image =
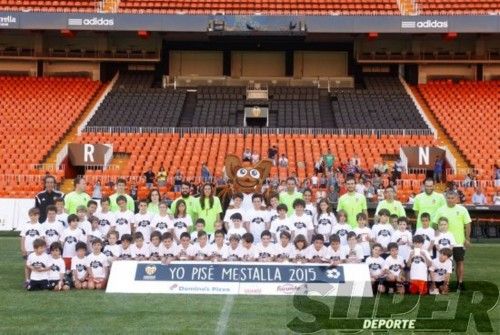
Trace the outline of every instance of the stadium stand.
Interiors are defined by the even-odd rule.
[[[332,126],[334,125],[322,123],[322,116],[319,105],[319,89],[311,87],[271,87],[269,93],[271,98],[270,107],[271,118],[270,127],[303,127],[316,128]],[[331,108],[326,113],[331,113]]]
[[[236,1],[229,0],[227,1],[195,0],[185,1],[168,1],[156,0],[152,1],[122,0],[118,11],[128,13],[149,13],[172,14],[180,13],[193,14],[211,14],[214,12],[223,13],[227,15],[248,15],[258,13],[265,15],[329,15],[333,14],[352,15],[399,15],[400,11],[396,1],[392,0],[301,0],[297,1],[285,0],[266,0],[257,2],[252,0]]]
[[[141,127],[177,127],[186,97],[186,92],[182,90],[165,89],[152,87],[154,77],[152,72],[147,72],[135,71],[122,73],[113,89],[106,97],[92,118],[89,122],[88,126],[118,126]]]
[[[127,167],[121,170],[88,171],[86,176],[91,186],[98,178],[105,184],[108,178],[115,179],[119,176],[135,179],[140,186],[139,191],[145,194],[147,190],[144,185],[144,180],[140,177],[150,166],[156,172],[162,163],[169,177],[173,176],[178,168],[188,180],[197,180],[202,162],[207,162],[208,168],[218,177],[222,176],[224,160],[228,153],[233,153],[241,157],[245,148],[249,148],[262,157],[266,157],[269,146],[276,144],[280,153],[284,153],[290,161],[287,168],[272,167],[271,177],[278,177],[282,180],[295,173],[300,180],[314,175],[314,162],[329,149],[336,153],[339,162],[345,162],[357,152],[361,160],[361,165],[364,169],[371,168],[385,156],[398,154],[401,145],[435,145],[435,139],[431,136],[395,136],[391,135],[373,136],[366,136],[283,134],[202,134],[156,133],[93,133],[85,132],[77,139],[81,143],[113,143],[115,153],[130,154]],[[408,197],[412,189],[401,194],[402,197]],[[112,189],[104,188],[104,193]]]
[[[431,15],[460,15],[464,14],[475,15],[485,15],[498,13],[500,10],[500,6],[498,0],[481,0],[465,1],[443,0],[417,0],[417,5],[420,10],[420,14]]]
[[[87,106],[100,87],[100,82],[81,78],[58,78],[50,77],[44,78],[22,77],[0,77],[0,150],[0,195],[10,194],[11,197],[30,196],[40,189],[39,179],[51,167],[36,168],[63,137]],[[58,175],[59,181],[62,175]]]
[[[89,0],[71,1],[73,0],[61,1],[52,1],[38,0],[32,1],[24,0],[20,1],[16,0],[0,0],[0,10],[5,11],[22,11],[45,12],[70,12],[91,13],[97,11],[97,5],[98,1]]]
[[[410,97],[405,91],[401,83],[397,77],[381,76],[368,76],[364,78],[365,88],[358,89],[336,89],[332,94],[332,106],[335,122],[339,128],[360,128],[364,129],[368,128],[383,129],[426,129],[427,126]]]
[[[500,99],[500,81],[477,82],[469,81],[463,81],[456,83],[449,81],[434,81],[426,84],[419,85],[419,89],[427,103],[440,123],[459,149],[478,172],[476,179],[491,180],[493,176],[493,170],[494,164],[500,164],[499,158],[500,136],[498,121],[500,117],[499,103]],[[448,176],[453,179],[463,180],[466,175]],[[487,196],[492,196],[495,188],[490,188]]]
[[[243,123],[243,115],[245,96],[245,87],[199,87],[197,90],[197,101],[194,116],[192,122],[192,126],[241,126]]]

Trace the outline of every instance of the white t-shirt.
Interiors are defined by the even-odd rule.
[[[334,214],[332,213],[322,213],[322,214],[314,216],[314,225],[318,234],[322,234],[326,242],[327,241],[328,241],[332,231],[333,226],[337,225],[338,223],[336,218]]]
[[[228,245],[224,244],[220,247],[215,243],[213,244],[212,245],[212,256],[218,256],[222,258],[223,258],[224,254],[225,254],[226,250],[228,247]]]
[[[314,245],[311,245],[307,248],[306,253],[306,258],[310,260],[319,261],[320,261],[324,260],[328,258],[328,248],[323,245],[320,249],[321,250],[317,250]]]
[[[159,252],[161,257],[177,257],[179,253],[179,248],[178,246],[174,241],[171,246],[168,248],[163,244],[160,245],[160,250]]]
[[[255,258],[268,258],[276,256],[276,249],[274,244],[270,243],[266,246],[265,247],[262,243],[258,243],[255,247]]]
[[[132,244],[126,249],[122,247],[124,246],[121,246],[120,251],[119,258],[127,260],[127,259],[131,259],[134,257],[132,251],[132,245],[134,244]]]
[[[364,257],[365,256],[370,256],[370,244],[368,241],[369,238],[372,238],[372,230],[368,227],[366,226],[362,228],[358,227],[354,229],[354,231],[356,235],[360,240],[359,244],[360,244],[363,250]]]
[[[241,252],[242,247],[239,245],[235,248],[237,249],[234,249],[230,246],[223,250],[224,254],[223,252],[222,258],[225,260],[232,261],[236,261],[240,259],[242,254],[242,250]]]
[[[428,260],[431,260],[430,254],[425,250],[420,250],[420,255],[416,255],[414,256],[410,265],[410,280],[416,280],[427,281],[428,279],[428,267],[426,261],[424,257],[427,257]]]
[[[88,265],[92,272],[93,278],[105,278],[106,272],[105,273],[105,268],[109,267],[108,259],[105,254],[101,253],[100,252],[97,256],[93,253],[92,253],[87,256],[87,261]]]
[[[300,250],[296,248],[295,249],[295,257],[298,258],[298,257],[302,258],[306,258],[307,256],[308,248],[303,248],[305,249]]]
[[[203,247],[198,243],[197,243],[193,245],[194,253],[194,257],[204,257],[202,258],[210,257],[213,253],[213,247],[212,245],[208,243],[204,246]]]
[[[266,225],[269,221],[269,212],[265,210],[258,210],[252,209],[248,211],[246,216],[249,223],[249,229],[252,234],[254,238],[255,243],[260,242],[261,234],[266,228]]]
[[[104,238],[100,229],[98,228],[94,230],[89,231],[87,235],[88,244],[88,248],[91,249],[92,245],[92,242],[97,239],[99,239],[103,240]]]
[[[452,234],[448,232],[444,233],[439,233],[435,238],[435,242],[436,248],[438,251],[444,248],[446,248],[453,249],[457,244]]]
[[[279,216],[276,209],[272,208],[268,210],[269,214],[269,219],[271,223],[272,226],[273,221],[276,220]]]
[[[40,255],[38,255],[34,252],[30,254],[29,253],[26,264],[36,268],[49,268],[50,264],[50,260],[49,257],[52,258],[44,252]],[[35,281],[46,280],[48,279],[48,273],[46,272],[41,272],[31,271],[30,278],[30,279]]]
[[[130,247],[132,255],[132,256],[134,259],[139,258],[149,258],[150,256],[149,244],[145,243],[142,243],[144,244],[140,247],[139,248],[136,244],[132,244]]]
[[[430,251],[429,248],[431,244],[431,242],[433,242],[435,238],[435,231],[434,229],[430,227],[426,228],[421,227],[416,229],[415,236],[420,235],[424,237],[424,240],[423,249]]]
[[[67,258],[72,257],[76,255],[76,243],[80,241],[87,242],[86,237],[82,230],[79,228],[74,229],[74,230],[70,228],[66,228],[63,232],[61,236],[61,241],[63,245],[63,257]]]
[[[113,212],[109,211],[105,213],[103,212],[97,212],[96,215],[99,219],[99,228],[104,237],[105,236],[106,236],[110,229],[112,224],[116,221],[115,215]]]
[[[193,225],[191,217],[188,215],[185,217],[172,218],[172,225],[174,230],[175,236],[179,239],[181,238],[180,237],[183,232],[187,232],[189,228]]]
[[[68,214],[64,212],[63,213],[57,214],[56,215],[56,220],[60,222],[63,226],[64,228],[68,227],[68,220],[67,222]]]
[[[342,246],[347,245],[347,237],[348,233],[352,231],[352,229],[350,225],[346,223],[341,224],[341,223],[332,226],[332,235],[337,234],[340,238],[340,242]]]
[[[327,259],[334,262],[341,262],[345,260],[346,258],[346,256],[344,248],[341,245],[338,250],[334,250],[331,246],[329,246],[327,252]]]
[[[247,232],[245,228],[241,227],[239,228],[235,228],[233,227],[229,229],[227,234],[226,235],[226,241],[229,241],[229,238],[233,235],[238,235],[240,238]]]
[[[85,220],[78,223],[78,227],[82,230],[85,235],[88,235],[90,233],[91,229],[91,223],[87,220]]]
[[[109,244],[105,246],[104,249],[103,253],[108,257],[108,260],[112,259],[114,257],[119,257],[121,252],[121,246],[117,244],[111,245],[110,246]]]
[[[404,231],[400,231],[399,229],[393,232],[391,239],[391,242],[395,242],[398,243],[398,254],[406,261],[407,261],[411,250],[412,239],[412,235],[410,231],[406,230]],[[405,244],[399,244],[399,242],[403,242]]]
[[[71,265],[71,269],[72,271],[76,270],[77,278],[79,280],[83,280],[83,279],[87,273],[88,261],[86,257],[82,258],[80,258],[77,256],[73,256],[72,258]]]
[[[232,228],[233,225],[231,219],[230,219],[233,214],[238,213],[242,216],[242,222],[248,221],[246,217],[246,210],[241,207],[239,208],[233,208],[227,209],[225,215],[223,219],[223,222],[227,222],[228,226],[228,228]]]
[[[364,258],[364,254],[363,249],[359,244],[356,244],[352,250],[349,246],[349,245],[342,246],[343,250],[344,248],[344,254],[345,252],[347,262],[354,262],[352,263],[362,262]]]
[[[271,222],[270,233],[275,234],[276,240],[277,241],[278,241],[280,237],[279,237],[281,232],[286,231],[291,235],[294,229],[294,228],[291,222],[288,217],[285,217],[285,219],[281,219],[279,217],[272,221]]]
[[[160,250],[161,244],[160,244],[157,246],[156,246],[152,243],[149,244],[150,258],[155,257],[160,257]]]
[[[365,262],[368,266],[370,272],[370,276],[374,278],[378,278],[383,277],[383,268],[385,260],[381,257],[380,256],[376,258],[370,256],[370,257],[367,258]]]
[[[54,242],[58,242],[64,229],[63,225],[59,221],[55,220],[57,221],[51,222],[45,221],[42,225],[42,230],[48,248]]]
[[[61,274],[64,275],[65,271],[65,265],[64,261],[60,256],[58,259],[54,259],[51,255],[47,258],[49,259],[48,266],[50,270],[48,273],[48,280],[60,280],[61,278]]]
[[[295,214],[291,215],[289,219],[293,228],[294,236],[303,235],[306,239],[310,238],[308,236],[308,232],[313,230],[314,228],[312,220],[312,217],[304,213],[303,215],[299,216],[294,213]]]
[[[173,222],[170,218],[168,214],[164,216],[162,216],[158,214],[153,217],[151,224],[153,228],[153,230],[160,232],[162,235],[167,232],[171,229],[173,229]]]
[[[44,229],[43,225],[39,223],[34,223],[28,222],[23,225],[23,226],[20,232],[20,236],[25,238],[24,243],[25,250],[29,253],[34,251],[33,243],[37,238],[41,238],[44,237]]]
[[[124,212],[119,211],[115,213],[115,220],[112,224],[111,226],[115,228],[115,229],[119,234],[119,238],[125,234],[131,234],[131,228],[134,223],[134,214],[132,211],[128,210]]]
[[[317,215],[317,209],[314,203],[308,203],[305,208],[304,210],[305,214],[309,215],[314,221],[314,217],[318,216]]]
[[[385,270],[389,270],[393,275],[398,276],[399,276],[402,270],[403,270],[405,266],[404,259],[400,256],[398,254],[396,258],[393,258],[390,254],[385,260],[383,268]]]
[[[384,249],[387,249],[387,245],[391,242],[392,236],[394,232],[394,229],[391,224],[387,223],[383,224],[378,223],[378,224],[373,225],[372,229],[372,233],[374,238],[377,243],[381,244]]]
[[[249,259],[254,259],[256,254],[255,245],[251,245],[251,247],[249,248],[244,247],[241,245],[240,244],[239,253],[239,257],[244,260]]]
[[[451,274],[452,272],[452,262],[449,258],[443,263],[438,259],[440,258],[435,258],[432,263],[433,271],[434,276],[433,277],[434,281],[438,282],[446,280],[445,279],[446,274]]]
[[[280,242],[278,242],[275,246],[275,248],[276,256],[282,258],[287,259],[291,259],[295,258],[295,248],[293,244],[289,242],[284,248]]]
[[[194,257],[195,255],[195,250],[193,245],[188,245],[187,248],[185,248],[180,244],[178,245],[179,249],[179,257],[183,257],[181,256],[184,255],[191,257]]]
[[[152,219],[152,215],[148,213],[143,214],[139,213],[136,213],[134,219],[134,226],[136,230],[136,232],[140,232],[143,234],[145,243],[149,243],[150,241],[150,237],[152,229],[151,223]]]

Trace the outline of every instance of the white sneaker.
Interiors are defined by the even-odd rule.
[[[439,294],[439,289],[437,288],[433,288],[435,289],[431,289],[429,293],[431,295],[439,295],[440,293]]]

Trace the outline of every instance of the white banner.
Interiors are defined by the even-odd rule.
[[[30,208],[34,207],[35,202],[34,199],[22,199],[4,198],[0,198],[0,230],[5,231],[14,230],[18,230],[23,224],[29,220],[28,211]]]
[[[368,267],[364,264],[346,264],[336,267],[331,267],[327,264],[313,264],[238,262],[176,261],[166,265],[159,262],[115,261],[112,265],[106,293],[153,293],[176,294],[229,294],[252,295],[291,295],[295,294],[333,296],[359,296],[372,297],[372,291]]]

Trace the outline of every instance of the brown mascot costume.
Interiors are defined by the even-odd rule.
[[[244,197],[242,205],[243,209],[252,209],[252,203],[251,198],[253,194],[260,191],[262,185],[269,175],[271,168],[273,165],[272,161],[268,159],[263,159],[256,164],[252,164],[248,162],[242,162],[240,158],[233,154],[226,155],[225,164],[225,173],[228,179],[228,185],[219,191],[219,196],[223,202],[225,209],[228,206],[233,194],[239,192],[243,193]]]

